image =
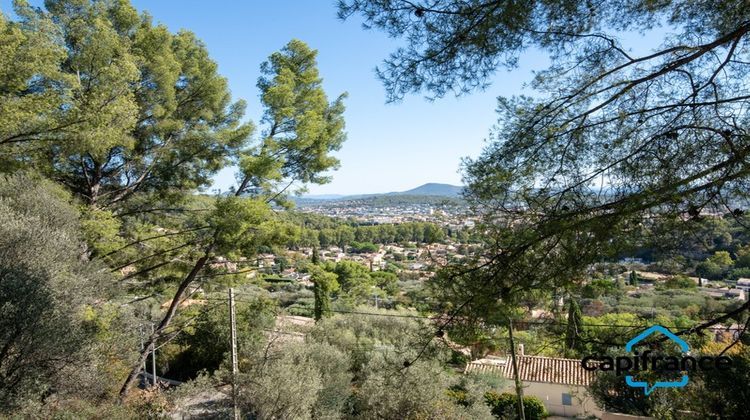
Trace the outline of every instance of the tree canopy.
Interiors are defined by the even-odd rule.
[[[34,165],[39,171],[64,184],[89,204],[104,207],[116,206],[137,191],[162,196],[208,186],[212,175],[227,164],[251,134],[253,125],[240,123],[246,104],[242,101],[232,102],[226,79],[220,76],[203,43],[187,30],[172,35],[164,25],[154,25],[148,15],[139,15],[127,1],[105,2],[51,0],[46,3],[47,11],[32,8],[23,1],[16,1],[15,8],[22,20],[15,22],[1,21],[6,33],[15,33],[15,41],[4,45],[16,59],[6,71],[15,75],[1,96],[6,118],[0,129],[0,154],[6,162]]]
[[[488,145],[479,157],[465,161],[466,197],[485,221],[481,227],[487,237],[485,249],[468,268],[475,276],[468,277],[454,296],[455,306],[490,313],[488,306],[517,293],[571,286],[584,277],[586,266],[647,239],[643,235],[690,230],[701,218],[701,212],[730,213],[744,223],[750,166],[746,165],[750,144],[746,128],[749,93],[745,80],[748,70],[748,8],[743,2],[641,1],[590,2],[578,1],[525,2],[440,0],[425,2],[364,0],[341,0],[340,17],[361,15],[366,27],[382,30],[405,41],[379,69],[389,100],[398,100],[408,93],[424,92],[435,99],[453,91],[460,94],[487,87],[491,76],[501,67],[512,68],[523,51],[533,46],[547,52],[552,64],[536,74],[530,86],[534,94],[498,100],[498,121]],[[624,31],[649,33],[651,51],[635,55],[619,38]]]
[[[264,112],[257,131],[254,124],[244,119],[245,101],[232,99],[228,84],[202,41],[189,31],[171,32],[164,24],[155,24],[147,13],[140,13],[126,0],[48,0],[41,9],[19,0],[14,2],[16,21],[0,15],[0,110],[4,116],[0,124],[0,172],[13,173],[22,167],[66,187],[81,210],[79,228],[86,243],[81,256],[107,265],[110,272],[119,276],[125,289],[161,302],[169,296],[174,296],[145,347],[162,337],[178,309],[178,304],[198,280],[205,281],[208,269],[216,258],[250,258],[260,247],[288,242],[294,231],[271,211],[273,205],[287,205],[286,196],[312,183],[327,183],[339,160],[330,155],[345,142],[343,93],[329,102],[316,63],[317,52],[299,40],[292,40],[262,63],[258,87]],[[239,167],[239,184],[228,194],[216,197],[196,195],[211,185],[213,175],[234,163]],[[134,367],[122,391],[126,392],[138,370]],[[146,351],[142,349],[137,366],[145,359]]]

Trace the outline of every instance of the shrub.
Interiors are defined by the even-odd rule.
[[[734,280],[736,280],[739,278],[746,278],[750,277],[750,267],[742,267],[740,268],[736,268],[731,271],[729,277]],[[750,255],[748,257],[750,260]]]
[[[683,275],[677,275],[669,278],[665,281],[663,287],[670,289],[693,289],[697,287],[696,283],[691,279]]]
[[[99,289],[112,285],[111,279],[100,266],[87,262],[80,252],[86,247],[79,240],[78,213],[58,187],[29,177],[18,176],[0,178],[0,413],[25,401],[36,400],[53,389],[72,390],[66,368],[81,372],[92,357],[86,353],[92,349],[95,331],[87,325],[82,315],[99,293]]]
[[[490,406],[492,414],[496,417],[502,419],[514,419],[518,417],[517,412],[517,399],[516,395],[509,393],[499,393],[491,391],[485,394],[486,403]],[[523,401],[525,417],[529,420],[535,420],[542,419],[548,416],[546,409],[540,399],[534,396],[524,396]]]

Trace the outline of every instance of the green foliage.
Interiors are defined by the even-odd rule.
[[[339,296],[341,302],[350,307],[356,306],[364,303],[372,299],[374,295],[381,297],[388,295],[393,297],[398,291],[398,276],[392,273],[378,271],[374,272],[370,272],[368,267],[355,261],[343,260],[337,263],[327,263],[326,270],[334,273],[337,277],[337,281],[341,289]]]
[[[708,258],[708,261],[717,265],[723,270],[725,270],[732,266],[734,263],[728,251],[716,251],[713,255]]]
[[[389,296],[394,296],[398,293],[399,289],[398,284],[398,276],[393,273],[385,271],[377,271],[370,273],[370,277],[375,281],[376,286],[386,292]]]
[[[64,47],[55,41],[60,32],[50,17],[36,14],[28,3],[19,1],[14,4],[14,10],[20,18],[19,22],[8,21],[5,15],[0,16],[0,57],[4,57],[0,62],[0,112],[4,117],[0,123],[0,165],[3,171],[19,169],[23,165],[13,159],[13,153],[26,151],[25,139],[40,133],[52,130],[66,120],[66,115],[61,110],[64,95],[72,92],[75,81],[60,71],[60,66],[66,55]]]
[[[409,242],[426,243],[432,243],[442,241],[445,237],[445,232],[437,224],[420,222],[411,222],[396,224],[358,225],[353,226],[342,220],[313,218],[308,214],[292,214],[287,217],[307,226],[301,230],[299,237],[289,246],[320,246],[324,248],[331,246],[348,247],[350,252],[375,252],[379,249],[376,244],[385,244]]]
[[[354,375],[348,370],[351,363],[349,355],[343,351],[325,343],[310,342],[305,344],[305,350],[309,353],[309,358],[319,370],[322,382],[322,386],[318,393],[317,398],[312,410],[314,418],[337,418],[346,410],[351,394],[351,383]]]
[[[242,404],[243,412],[251,414],[256,418],[269,418],[310,419],[319,394],[323,389],[323,381],[321,372],[311,359],[311,350],[300,344],[291,344],[277,351],[273,359],[264,360],[263,370],[243,371],[238,379],[240,400]]]
[[[379,247],[371,242],[352,242],[350,245],[350,251],[353,253],[372,253],[378,251]]]
[[[677,390],[661,389],[647,397],[638,389],[627,386],[623,378],[612,373],[600,373],[588,390],[599,406],[605,406],[614,411],[628,414],[650,416],[657,418],[682,418],[686,412],[691,412],[697,418],[743,418],[745,414],[744,403],[748,397],[746,387],[737,387],[737,383],[745,383],[750,377],[750,358],[746,347],[737,354],[732,356],[732,368],[727,370],[703,370],[690,372],[690,381],[686,387]]]
[[[446,354],[440,346],[429,344],[416,363],[404,370],[404,359],[415,358],[419,350],[416,345],[432,338],[425,323],[418,319],[402,317],[352,315],[346,314],[324,318],[314,325],[302,343],[291,337],[287,340],[261,335],[258,343],[249,346],[244,339],[240,345],[240,373],[238,379],[240,401],[244,413],[259,418],[424,418],[487,419],[492,417],[483,396],[492,387],[501,385],[498,381],[482,377],[459,375],[443,366]],[[180,399],[186,399],[205,388],[194,387],[183,393],[178,391]],[[228,378],[226,370],[219,370],[216,375],[219,381]],[[215,335],[214,340],[226,341],[226,337]],[[414,315],[410,311],[400,315]],[[377,311],[382,314],[394,312]],[[362,311],[371,309],[357,308]]]
[[[231,103],[226,80],[217,73],[217,65],[209,57],[204,45],[188,30],[173,35],[163,26],[154,26],[149,15],[140,15],[127,1],[103,2],[58,0],[47,2],[48,14],[19,2],[21,21],[4,29],[21,33],[11,54],[23,68],[14,68],[13,89],[3,91],[3,104],[11,104],[9,126],[0,127],[0,153],[7,160],[32,162],[43,172],[62,182],[89,204],[110,205],[121,202],[135,193],[153,193],[165,197],[179,190],[189,190],[209,185],[211,178],[243,144],[251,132],[253,126],[239,124],[245,107],[243,102]],[[11,82],[4,72],[0,83]]]
[[[416,355],[417,349],[413,344],[418,342],[423,343],[425,338],[434,336],[427,325],[419,320],[402,317],[382,316],[372,316],[353,314],[347,314],[325,318],[316,324],[309,335],[310,340],[321,343],[326,343],[334,346],[352,357],[349,368],[354,375],[360,379],[366,375],[366,366],[372,358],[381,353],[388,355],[394,364],[401,368],[404,359]],[[358,312],[416,315],[413,311],[402,311],[398,312],[382,310],[376,310],[366,307],[359,307],[354,310]],[[436,357],[439,353],[435,345],[430,344],[423,355],[427,359]]]
[[[707,260],[700,262],[696,267],[695,271],[698,276],[712,280],[717,280],[722,278],[723,271],[721,267],[714,262],[707,259]]]
[[[750,267],[744,267],[740,268],[737,268],[732,270],[729,275],[728,277],[734,280],[738,279],[739,278],[750,278]]]
[[[533,3],[437,0],[426,3],[359,0],[343,0],[339,6],[340,17],[360,16],[367,27],[381,30],[403,41],[378,70],[390,100],[399,100],[409,93],[425,92],[433,97],[485,88],[499,67],[515,67],[522,52],[534,45],[549,53],[550,67],[534,75],[531,94],[498,100],[498,122],[490,133],[493,138],[478,158],[464,163],[465,197],[481,221],[477,229],[484,237],[481,256],[445,270],[435,281],[440,311],[461,309],[461,315],[485,325],[500,325],[497,300],[512,306],[550,290],[580,288],[592,264],[618,257],[634,249],[652,248],[645,253],[659,258],[679,249],[695,261],[712,254],[698,270],[702,277],[723,278],[732,267],[731,253],[748,229],[728,229],[728,220],[708,214],[727,210],[745,227],[748,172],[744,164],[750,149],[745,125],[750,89],[744,82],[750,72],[750,51],[738,48],[750,35],[746,8],[738,2],[644,1],[621,0],[598,2],[556,0]],[[648,52],[635,54],[620,34],[633,31],[647,33]],[[701,233],[685,247],[681,240],[696,232]],[[667,25],[667,32],[653,31],[657,25]],[[617,303],[602,296],[601,305]],[[640,306],[638,314],[652,308]]]
[[[124,377],[129,364],[134,375],[140,367],[130,356],[138,346],[121,333],[136,327],[127,324],[132,309],[145,318],[163,317],[156,341],[173,338],[172,319],[178,320],[178,338],[163,344],[162,353],[174,363],[160,366],[188,378],[202,368],[217,369],[225,356],[224,313],[189,305],[159,314],[164,295],[173,295],[172,302],[185,299],[198,281],[210,291],[209,280],[220,276],[223,283],[246,281],[244,277],[227,273],[229,265],[218,261],[245,261],[260,250],[292,243],[300,236],[314,245],[318,237],[273,215],[270,204],[283,204],[287,188],[295,183],[324,183],[330,179],[326,171],[338,167],[338,160],[329,155],[344,142],[343,95],[329,103],[317,69],[316,52],[300,41],[292,41],[262,65],[259,84],[266,128],[252,145],[253,124],[242,122],[246,103],[232,101],[227,82],[200,39],[186,29],[172,34],[164,25],[155,25],[148,13],[139,14],[129,1],[51,0],[37,9],[20,0],[14,3],[16,22],[0,15],[0,159],[0,172],[11,173],[26,166],[64,187],[70,195],[40,179],[16,180],[3,194],[0,203],[4,232],[1,274],[7,302],[1,302],[5,332],[0,331],[0,358],[9,357],[15,360],[0,360],[0,399],[10,398],[5,391],[36,397],[58,383],[58,376],[67,375],[72,384],[79,382],[100,386],[103,380],[78,381],[93,370],[77,365],[82,350],[91,350],[90,365],[104,366],[109,379]],[[242,182],[232,195],[221,194],[214,198],[196,194],[210,185],[214,174],[231,163],[239,164]],[[118,273],[130,295],[121,316],[113,316],[109,304],[89,305],[92,285],[110,289],[112,299],[122,305],[122,291],[111,288],[107,272]],[[268,312],[258,308],[243,324],[257,333]],[[64,392],[84,387],[70,384],[55,390],[62,399]],[[33,262],[26,244],[41,249]],[[107,396],[111,390],[103,385],[97,398]],[[249,344],[260,340],[258,336],[246,338]],[[182,311],[197,318],[183,319]]]
[[[156,404],[150,404],[145,397],[128,401],[125,405],[110,401],[90,401],[82,399],[67,400],[55,405],[49,404],[45,405],[30,403],[15,413],[14,417],[7,417],[11,419],[40,418],[59,420],[86,419],[106,418],[116,420],[126,420],[146,417],[151,418],[157,418],[164,410],[154,410],[154,408],[165,408]]]
[[[345,139],[343,114],[345,94],[340,95],[335,101],[329,103],[322,88],[322,80],[319,75],[316,62],[317,51],[310,49],[303,41],[291,40],[281,51],[274,53],[262,64],[258,87],[261,92],[261,101],[265,108],[262,122],[267,123],[270,127],[255,158],[267,162],[272,155],[274,169],[263,174],[270,179],[295,179],[304,183],[324,183],[331,179],[319,173],[338,166],[338,160],[327,154],[339,149]],[[240,165],[247,176],[256,174],[249,167]]]
[[[319,252],[318,248],[314,246],[312,252],[311,262],[313,265],[317,265],[319,262]]]
[[[101,209],[89,207],[83,207],[80,224],[80,228],[86,243],[90,245],[93,256],[111,253],[125,245],[125,242],[120,235],[120,230],[122,226],[121,220],[116,217],[112,212]]]
[[[744,345],[742,350],[737,354],[732,356],[732,368],[724,371],[710,370],[701,371],[696,375],[691,375],[691,384],[683,395],[678,401],[680,405],[684,404],[685,409],[695,412],[702,418],[741,418],[746,416],[746,402],[750,396],[749,388],[737,384],[747,383],[750,378],[750,350]]]
[[[87,328],[82,312],[104,289],[112,287],[112,279],[101,272],[101,267],[81,259],[82,244],[79,238],[78,214],[58,186],[32,177],[18,175],[0,179],[0,349],[0,406],[10,410],[27,399],[36,399],[56,386],[63,386],[69,372],[85,368],[86,350],[93,347],[94,330]]]
[[[331,315],[331,293],[338,291],[339,287],[336,274],[327,272],[321,268],[315,267],[312,270],[312,276],[311,280],[315,286],[313,290],[315,299],[314,314],[315,319],[318,320]]]
[[[267,234],[267,224],[262,231],[261,225],[270,218],[270,209],[268,205],[260,200],[236,197],[219,197],[213,210],[208,218],[208,222],[215,232],[214,240],[215,248],[217,253],[231,257],[238,251],[243,251],[247,255],[252,255],[260,240]]]
[[[335,264],[333,271],[338,277],[338,281],[344,291],[350,290],[361,283],[371,283],[370,271],[367,267],[357,262],[347,260],[343,260]]]
[[[682,389],[675,390],[666,388],[652,394],[648,397],[644,396],[643,389],[628,386],[622,376],[618,376],[611,372],[599,372],[593,383],[588,387],[588,391],[598,406],[605,407],[610,411],[626,414],[642,416],[648,416],[656,412],[666,412],[666,416],[658,418],[676,418],[676,409],[675,400],[677,400]]]
[[[308,341],[330,345],[348,355],[350,364],[346,368],[353,376],[349,396],[348,417],[365,418],[489,418],[489,411],[480,397],[488,388],[488,384],[463,384],[462,389],[469,391],[466,405],[459,404],[448,392],[453,386],[461,385],[464,378],[457,378],[443,367],[443,358],[447,356],[440,347],[429,342],[433,336],[431,328],[421,320],[404,317],[353,315],[346,314],[327,318],[316,324],[308,336]],[[404,369],[404,361],[414,359],[424,343],[428,343],[418,362]],[[393,311],[375,311],[371,308],[358,308],[356,310],[393,315]],[[406,315],[415,314],[404,310],[395,314]]]
[[[448,391],[452,381],[446,371],[435,361],[420,361],[401,373],[397,367],[377,359],[367,366],[369,373],[357,393],[357,416],[363,418],[405,418],[409,419],[432,418],[470,419],[491,419],[488,407],[478,397],[468,398],[464,397],[462,403],[456,403]]]
[[[670,277],[665,281],[663,286],[668,289],[693,289],[697,288],[697,284],[693,280],[686,276],[679,275]]]
[[[750,268],[750,245],[747,245],[737,250],[737,260],[735,266],[739,268]]]
[[[491,407],[492,413],[496,418],[503,419],[514,419],[518,417],[518,397],[510,393],[498,393],[494,391],[490,391],[485,394],[486,403]],[[527,419],[532,420],[541,420],[548,416],[546,409],[540,399],[534,396],[523,396],[524,413]]]
[[[637,273],[634,270],[630,272],[628,280],[629,285],[638,287],[637,286],[639,285],[639,278]]]
[[[610,279],[593,279],[582,288],[581,296],[585,298],[598,298],[604,296],[615,296],[620,292],[615,282]]]
[[[212,373],[221,367],[228,359],[229,345],[229,312],[225,294],[221,294],[207,304],[189,308],[183,316],[192,322],[175,340],[174,355],[161,361],[168,368],[167,377],[182,380],[195,377],[202,370]],[[269,299],[262,297],[251,299],[245,297],[236,301],[237,336],[238,346],[242,351],[250,352],[262,346],[264,330],[273,326],[275,319],[275,305]]]

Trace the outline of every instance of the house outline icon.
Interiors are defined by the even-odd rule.
[[[626,351],[630,352],[635,345],[649,336],[657,332],[661,333],[668,338],[677,344],[684,353],[689,351],[689,345],[683,340],[666,328],[659,325],[654,325],[644,331],[626,343]],[[659,381],[650,386],[648,382],[642,381],[635,381],[631,375],[627,375],[625,378],[628,386],[633,387],[642,387],[646,396],[653,392],[656,388],[678,388],[686,386],[689,380],[688,375],[683,375],[680,381]]]

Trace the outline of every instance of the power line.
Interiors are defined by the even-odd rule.
[[[443,316],[428,316],[412,314],[394,314],[344,310],[336,310],[332,309],[331,312],[338,313],[371,316],[391,317],[433,320],[439,320]],[[520,327],[527,325],[548,325],[568,326],[567,322],[555,320],[524,320],[522,321],[515,321],[516,325]],[[588,327],[626,328],[647,328],[651,326],[647,324],[608,324],[586,323],[581,323],[580,325]],[[666,328],[673,329],[690,328],[683,326],[658,324]],[[252,301],[236,299],[235,302],[250,303],[256,303]],[[213,298],[204,298],[207,300],[220,300],[225,301],[225,299]],[[300,310],[312,312],[312,310],[305,308],[299,308]],[[234,293],[239,295],[244,293],[238,292]],[[243,295],[250,296],[248,293]]]

